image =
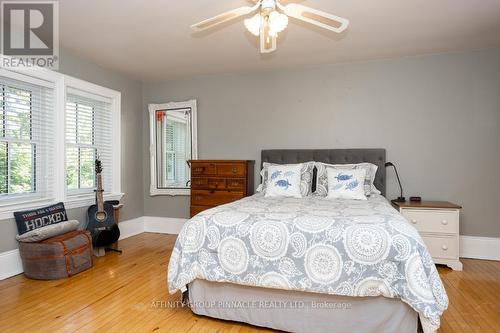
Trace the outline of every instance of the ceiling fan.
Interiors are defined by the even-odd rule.
[[[288,24],[288,16],[317,26],[335,32],[340,33],[346,29],[349,24],[348,20],[325,12],[294,3],[283,5],[277,0],[253,0],[255,6],[245,6],[224,13],[192,25],[191,28],[197,32],[209,29],[223,23],[249,14],[258,11],[256,15],[250,18],[244,19],[244,24],[250,33],[260,38],[260,49],[261,53],[269,53],[275,51],[277,47],[276,42],[278,34],[284,30]]]

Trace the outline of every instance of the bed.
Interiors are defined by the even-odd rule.
[[[419,317],[423,332],[428,333],[438,330],[441,315],[448,305],[446,293],[431,257],[418,233],[385,199],[385,149],[336,149],[332,150],[262,150],[262,162],[283,164],[313,161],[336,164],[371,162],[379,167],[374,183],[383,195],[371,195],[368,201],[350,200],[334,200],[313,196],[302,198],[265,198],[262,193],[202,212],[186,223],[181,232],[172,253],[168,270],[168,286],[171,293],[181,291],[188,297],[193,313],[229,320],[233,320],[291,332],[417,332]]]

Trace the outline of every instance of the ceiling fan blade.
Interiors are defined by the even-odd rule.
[[[343,31],[347,28],[349,24],[349,20],[318,10],[301,5],[293,3],[283,6],[279,4],[279,7],[286,15],[320,27],[332,31],[339,33]]]
[[[216,16],[200,22],[193,25],[190,27],[195,31],[202,31],[223,23],[234,19],[248,14],[258,9],[260,5],[259,2],[256,6],[250,7],[246,6],[235,9]]]
[[[263,53],[269,53],[274,52],[277,48],[277,37],[269,34],[270,30],[267,24],[261,29],[260,38],[260,52]]]

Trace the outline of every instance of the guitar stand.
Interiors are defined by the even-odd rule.
[[[94,247],[93,252],[94,252],[94,256],[99,257],[101,257],[105,255],[107,250],[108,251],[117,252],[117,253],[122,254],[122,250],[117,249],[109,247]]]
[[[123,252],[123,251],[118,249],[106,247],[105,250],[106,251],[116,252],[120,254],[124,253]]]

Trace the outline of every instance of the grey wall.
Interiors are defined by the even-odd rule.
[[[387,149],[388,159],[398,164],[406,195],[421,195],[426,199],[452,200],[464,206],[461,223],[461,234],[477,236],[500,237],[500,217],[495,212],[497,190],[500,186],[499,168],[500,162],[500,49],[455,54],[424,56],[366,63],[334,65],[304,70],[204,77],[160,83],[142,84],[118,73],[99,67],[63,49],[61,57],[61,72],[122,92],[122,190],[125,194],[122,220],[143,216],[187,217],[189,213],[189,197],[149,197],[149,131],[146,104],[197,98],[198,102],[198,126],[200,158],[256,159],[259,164],[260,149],[269,148],[327,148],[382,147]],[[13,220],[0,221],[0,253],[17,247],[15,236],[17,231]],[[393,174],[389,170],[388,197],[396,197],[397,187]],[[84,220],[85,209],[69,210],[69,217]]]
[[[173,217],[187,217],[189,213],[189,197],[149,197],[149,173],[147,104],[196,98],[198,102],[199,158],[255,159],[259,163],[260,150],[267,148],[387,148],[388,159],[397,165],[401,174],[406,196],[421,195],[424,199],[447,200],[461,204],[464,208],[461,217],[461,233],[466,235],[500,237],[500,215],[496,212],[497,197],[500,181],[498,174],[500,163],[500,49],[455,54],[422,56],[375,62],[336,65],[304,70],[203,77],[186,80],[147,84],[143,85],[143,139],[145,215]],[[395,197],[398,191],[393,174],[389,169],[388,197]]]
[[[142,83],[131,79],[119,73],[100,67],[77,56],[66,50],[61,50],[60,72],[81,79],[116,90],[121,92],[121,101],[122,113],[121,117],[122,167],[121,173],[122,183],[121,182],[122,192],[126,193],[122,201],[124,205],[121,214],[122,221],[144,215],[142,159],[142,95],[141,91]],[[0,221],[0,253],[17,248],[17,243],[15,239],[17,233],[16,222],[12,219]],[[68,218],[86,221],[86,208],[68,210]]]

